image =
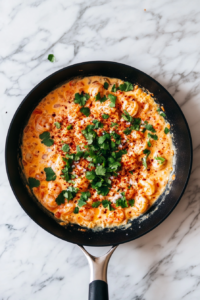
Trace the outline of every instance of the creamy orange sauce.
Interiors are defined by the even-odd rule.
[[[163,106],[158,112],[159,106],[155,102],[151,94],[144,91],[136,85],[132,87],[132,91],[125,91],[117,90],[113,92],[113,86],[118,87],[124,82],[117,79],[94,76],[68,82],[50,93],[42,100],[33,112],[24,130],[21,150],[22,154],[23,170],[27,179],[32,178],[36,179],[37,187],[32,188],[34,194],[44,207],[53,213],[56,218],[66,223],[74,223],[91,228],[97,227],[109,227],[122,225],[146,212],[149,208],[164,191],[169,180],[170,174],[173,170],[172,163],[174,154],[170,132],[164,133],[165,128],[171,128],[162,115],[164,111]],[[70,175],[70,180],[63,177],[63,169],[71,154],[77,153],[77,145],[80,151],[88,151],[88,140],[82,131],[86,129],[88,125],[94,125],[93,120],[101,122],[99,128],[93,129],[96,135],[96,141],[107,133],[111,134],[106,143],[117,142],[112,135],[114,131],[118,136],[118,144],[115,144],[115,149],[108,149],[105,156],[105,162],[95,163],[90,155],[87,157],[83,156],[76,160],[72,159]],[[124,151],[118,163],[117,171],[112,171],[108,177],[109,185],[107,194],[103,195],[95,188],[91,186],[93,180],[87,178],[87,172],[92,172],[98,177],[97,167],[102,167],[100,177],[103,181],[106,175],[104,171],[108,172],[108,159],[112,152]],[[71,200],[64,196],[61,204],[58,197],[70,187],[76,188]],[[74,102],[76,93],[82,95],[89,94],[84,106]],[[52,145],[45,145],[40,135],[45,132],[49,132]],[[45,168],[51,168],[55,174],[51,181],[47,181]],[[131,129],[129,134],[123,132],[133,126],[135,119],[140,121],[139,128]],[[83,192],[89,192],[87,199],[80,206],[80,199]],[[79,109],[84,108],[89,108],[89,116],[84,115]],[[110,108],[111,100],[109,95],[113,95],[116,102]],[[101,99],[105,96],[105,103],[94,98],[99,94]],[[64,144],[68,145],[68,152],[63,151],[62,148]],[[109,205],[103,205],[103,200],[108,200]],[[104,87],[104,82],[108,82],[108,89]],[[107,119],[103,118],[104,114],[109,115]],[[94,207],[94,203],[98,203],[98,207]],[[103,154],[97,154],[100,158]],[[129,122],[131,116],[133,121]],[[149,134],[155,136],[150,138]]]

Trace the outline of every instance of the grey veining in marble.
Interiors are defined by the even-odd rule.
[[[23,211],[16,200],[10,188],[6,175],[4,161],[4,147],[7,130],[13,115],[23,98],[37,83],[50,74],[67,65],[90,60],[108,60],[121,62],[135,67],[154,77],[170,92],[181,107],[189,124],[193,140],[194,154],[193,170],[188,186],[180,203],[166,221],[153,231],[139,239],[120,246],[114,253],[109,265],[108,274],[110,300],[156,300],[200,299],[200,97],[200,8],[198,0],[180,0],[176,1],[164,0],[145,1],[133,0],[106,0],[67,0],[33,0],[25,1],[0,1],[0,164],[1,168],[0,177],[1,210],[0,225],[0,300],[30,300],[77,299],[86,300],[88,296],[89,269],[85,258],[78,247],[58,239],[38,227]],[[47,59],[48,53],[53,53],[56,58],[56,63],[50,63]],[[104,253],[108,249],[88,249],[93,253]]]

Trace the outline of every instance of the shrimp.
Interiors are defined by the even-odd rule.
[[[49,208],[53,209],[57,207],[58,206],[55,200],[55,197],[52,195],[47,194],[43,197],[43,201]]]
[[[134,100],[132,96],[127,96],[121,95],[123,96],[119,97],[119,102],[120,102],[122,106],[122,110],[126,110],[132,117],[136,115],[138,112],[139,107],[138,103]]]
[[[57,197],[60,193],[62,190],[61,184],[57,182],[50,181],[48,184],[48,194],[51,195],[53,195],[56,199]]]
[[[147,210],[149,206],[149,202],[147,198],[141,195],[139,195],[135,197],[135,202],[133,207],[131,207],[125,208],[125,214],[127,219],[129,219],[138,216],[142,213],[145,213]]]
[[[95,213],[95,209],[94,208],[82,207],[80,211],[79,211],[81,215],[81,216],[85,221],[89,221],[89,222],[93,221]]]
[[[89,185],[89,180],[84,177],[82,178],[78,178],[74,181],[76,182],[76,187],[79,188],[80,191],[86,191]]]
[[[128,169],[133,169],[137,167],[138,162],[137,157],[133,152],[134,151],[129,150],[127,154],[123,155],[122,158],[121,162],[123,163],[124,168],[130,170]]]
[[[149,179],[145,180],[141,180],[140,182],[140,185],[144,186],[143,187],[144,193],[148,196],[152,196],[150,195],[154,194],[155,190],[155,185],[154,181],[153,181]]]
[[[47,118],[41,115],[37,115],[35,119],[35,128],[38,133],[41,133],[45,131],[50,131],[51,129],[51,125],[49,121],[48,119],[47,121]]]
[[[42,181],[46,180],[46,176],[44,172],[40,172],[42,173],[36,173],[35,176],[36,179]]]
[[[125,214],[123,210],[123,209],[118,207],[116,210],[112,211],[109,212],[107,220],[108,224],[114,224],[116,225],[122,223],[125,218]]]
[[[161,170],[165,168],[166,166],[167,161],[166,158],[163,162],[159,160],[156,160],[155,157],[157,157],[157,155],[155,155],[154,158],[152,165],[154,169],[159,170]]]
[[[33,155],[30,153],[26,153],[25,158],[26,161],[30,163],[33,161]]]
[[[99,93],[100,93],[100,97],[103,97],[104,89],[103,85],[96,81],[97,82],[93,82],[90,86],[88,90],[89,94],[93,97],[94,97]]]

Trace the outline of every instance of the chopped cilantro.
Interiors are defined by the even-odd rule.
[[[32,177],[29,177],[28,180],[29,187],[32,189],[34,187],[39,187],[40,183],[40,181]]]
[[[166,117],[166,114],[162,112],[162,111],[159,107],[157,110],[160,115],[160,116],[165,117]]]
[[[55,56],[53,54],[49,54],[48,56],[48,60],[51,62],[55,62]]]
[[[68,144],[63,144],[62,149],[61,147],[62,151],[67,152],[69,151],[70,147]]]
[[[116,205],[117,207],[122,206],[120,207],[124,208],[128,207],[128,205],[127,201],[125,197],[125,193],[124,192],[122,193],[121,194],[122,197],[118,199],[117,198]]]
[[[102,114],[102,118],[104,119],[108,119],[109,117],[109,115],[107,114]]]
[[[76,93],[75,96],[74,103],[81,105],[79,106],[84,106],[89,98],[90,98],[90,95],[86,93],[87,94],[82,94]]]
[[[106,96],[103,96],[101,99],[100,93],[100,91],[95,97],[95,101],[99,101],[98,100],[102,103],[106,101],[107,100]]]
[[[142,158],[142,162],[143,166],[147,169],[147,156],[146,156]]]
[[[64,194],[65,191],[62,191],[55,200],[58,205],[64,204],[65,203],[65,199]]]
[[[107,90],[109,86],[110,85],[106,82],[104,82],[104,88]]]
[[[116,87],[116,85],[115,83],[112,87],[111,91],[114,92],[118,92],[116,91],[120,88]]]
[[[111,126],[110,124],[111,127],[118,126],[119,126],[118,123],[111,122]]]
[[[50,167],[46,167],[48,168],[44,168],[44,170],[46,174],[46,181],[54,181],[56,179],[56,175],[52,168]]]
[[[109,106],[111,107],[115,107],[117,97],[111,94],[108,95],[108,96],[111,102]]]
[[[46,131],[39,135],[40,140],[41,138],[41,143],[42,143],[47,146],[49,147],[53,145],[54,143],[53,139],[50,138],[50,132]]]
[[[74,214],[78,214],[79,212],[79,207],[75,207],[74,212]]]
[[[101,203],[101,201],[95,201],[97,202],[93,202],[92,205],[93,208],[97,208]]]
[[[61,124],[59,122],[55,122],[54,124],[58,130],[59,129],[61,128]]]
[[[132,132],[132,128],[130,127],[131,128],[126,128],[123,132],[127,135],[128,135]]]
[[[96,176],[95,171],[93,170],[91,171],[87,171],[86,174],[86,178],[89,180],[93,180]]]
[[[80,109],[80,113],[81,112],[86,116],[88,117],[90,114],[90,109],[87,107],[83,107]]]
[[[133,207],[135,202],[135,201],[136,200],[133,199],[129,200],[129,203],[131,207]]]
[[[130,127],[134,130],[139,131],[141,122],[141,118],[134,118],[132,124],[134,124]]]
[[[95,124],[94,129],[96,129],[103,128],[103,124],[101,122],[97,120],[95,120],[91,121]]]
[[[154,157],[158,162],[159,164],[163,164],[165,162],[165,158],[161,157]]]
[[[63,194],[64,196],[68,201],[73,199],[76,195],[78,191],[78,188],[72,187],[74,186],[69,186],[66,191],[65,190]]]
[[[164,133],[167,134],[168,134],[170,130],[166,127],[165,126]]]
[[[129,171],[129,173],[133,175],[133,171]]]
[[[71,124],[67,126],[67,130],[69,130],[73,128],[73,125]]]
[[[107,200],[103,200],[102,203],[103,207],[105,208],[109,207],[107,208],[111,211],[115,209],[110,205],[112,204],[111,201]]]
[[[81,207],[85,205],[87,201],[91,196],[90,192],[88,191],[84,192],[83,193],[82,191],[81,196],[78,202],[78,206]]]
[[[97,166],[95,170],[96,174],[101,176],[105,176],[106,170],[103,166]]]
[[[149,125],[147,121],[145,121],[144,124],[144,126],[147,130],[152,132],[155,133],[156,131],[150,123]]]
[[[151,151],[147,149],[145,149],[144,148],[143,153],[147,155],[147,157],[150,155]]]
[[[133,120],[133,119],[130,115],[126,110],[124,110],[124,114],[122,114],[122,118],[126,121],[130,122],[130,124]]]
[[[129,185],[128,188],[129,189],[133,186],[131,185]]]
[[[124,82],[123,84],[120,84],[119,89],[122,91],[126,91],[124,92],[131,91],[133,90],[133,85],[132,84],[128,82]]]
[[[158,140],[158,136],[156,135],[155,135],[148,133],[148,138],[152,138],[154,140]]]
[[[151,143],[149,139],[147,142],[148,147],[151,147]]]

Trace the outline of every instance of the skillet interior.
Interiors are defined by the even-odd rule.
[[[24,99],[15,114],[10,125],[6,142],[6,167],[9,180],[14,193],[18,201],[27,214],[39,225],[46,230],[56,236],[62,239],[73,243],[91,246],[106,246],[124,243],[137,238],[145,234],[157,226],[168,216],[178,203],[184,191],[188,181],[192,164],[192,144],[190,132],[186,121],[179,107],[171,95],[157,82],[149,76],[133,67],[113,62],[95,61],[93,62],[87,62],[69,66],[54,73],[45,79],[34,88]],[[20,135],[25,125],[27,118],[40,101],[44,97],[62,83],[78,76],[90,76],[92,75],[119,78],[126,81],[139,84],[154,94],[158,103],[163,104],[166,112],[167,118],[172,127],[173,139],[177,152],[176,158],[175,179],[172,183],[169,194],[160,197],[148,211],[142,216],[132,221],[126,230],[118,228],[110,230],[106,229],[96,232],[89,229],[85,231],[81,231],[79,226],[75,225],[69,225],[66,229],[58,224],[40,208],[30,196],[21,178],[17,155],[19,151],[19,141]]]

